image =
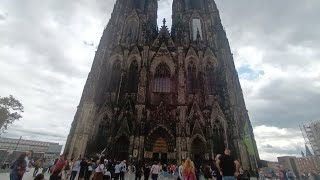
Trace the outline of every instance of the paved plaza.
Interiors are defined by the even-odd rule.
[[[23,180],[33,180],[32,174],[34,170],[33,167],[31,170],[24,175]],[[0,180],[9,180],[9,173],[0,173]],[[128,174],[127,172],[125,180],[126,179],[127,180],[134,180],[134,175],[132,174]],[[171,180],[178,179],[173,177],[167,178],[163,178],[165,177],[161,176],[160,175],[159,180]],[[50,176],[49,174],[45,174],[45,179],[48,180],[49,180],[49,176]],[[39,171],[40,173],[42,169],[40,169]],[[77,178],[75,179],[77,180]]]

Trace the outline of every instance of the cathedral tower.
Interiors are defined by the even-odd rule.
[[[108,158],[151,161],[158,160],[164,163],[172,163],[179,162],[188,157],[199,163],[214,159],[215,155],[223,153],[224,147],[229,147],[237,158],[241,160],[244,169],[254,169],[258,167],[259,157],[251,126],[227,37],[222,25],[217,7],[214,0],[173,0],[172,28],[170,32],[164,19],[162,26],[158,29],[157,22],[157,0],[117,0],[109,22],[104,31],[75,116],[68,138],[65,150],[69,158],[74,157],[92,156],[104,150]]]

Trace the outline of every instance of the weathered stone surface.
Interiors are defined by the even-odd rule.
[[[242,92],[227,38],[222,26],[214,0],[173,0],[173,22],[171,34],[165,24],[158,31],[157,27],[157,0],[128,1],[128,3],[118,0],[115,6],[109,23],[105,29],[86,84],[84,88],[83,95],[72,125],[65,150],[69,158],[75,158],[94,155],[106,149],[107,158],[114,158],[132,160],[160,160],[167,163],[180,162],[188,156],[197,162],[214,159],[216,155],[223,153],[224,147],[229,147],[237,158],[242,162],[245,169],[255,169],[259,158],[250,122],[245,105]]]

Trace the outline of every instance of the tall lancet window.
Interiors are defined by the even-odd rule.
[[[112,92],[116,92],[118,91],[121,79],[121,65],[120,61],[115,61],[113,66],[112,69],[110,85],[109,88],[110,86],[110,91]]]
[[[127,20],[126,24],[125,25],[125,30],[123,34],[123,38],[122,38],[123,43],[133,43],[137,40],[138,34],[138,21],[134,18]]]
[[[138,87],[139,70],[138,62],[137,61],[133,61],[130,66],[128,79],[127,88],[128,92],[131,93],[137,93]]]
[[[194,94],[196,91],[196,87],[197,83],[196,78],[197,80],[196,73],[197,75],[196,68],[196,67],[194,63],[192,62],[190,63],[189,63],[187,71],[188,91],[189,94]]]
[[[194,41],[198,39],[197,38],[198,34],[199,34],[202,41],[203,37],[201,24],[201,20],[199,19],[192,19],[192,34],[193,38],[192,38]]]
[[[161,63],[157,66],[156,71],[154,77],[154,92],[163,93],[169,93],[171,90],[171,76],[169,67],[165,63]]]
[[[215,83],[215,70],[213,65],[211,64],[207,64],[206,71],[207,80],[208,90],[210,94],[213,94],[214,93]]]

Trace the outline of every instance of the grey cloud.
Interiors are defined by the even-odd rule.
[[[261,146],[262,148],[267,149],[273,148],[273,146],[269,144]]]
[[[277,69],[282,72],[285,76],[277,77],[278,73],[267,79],[262,78],[255,81],[258,85],[264,84],[257,89],[252,90],[251,87],[245,87],[244,79],[241,79],[249,112],[254,125],[273,125],[281,127],[289,127],[298,129],[298,125],[304,122],[313,120],[320,115],[318,109],[320,101],[320,93],[319,88],[313,84],[320,81],[309,75],[319,64],[320,50],[319,52],[320,32],[320,25],[317,20],[320,15],[320,1],[314,0],[307,1],[293,0],[287,0],[279,1],[275,0],[265,1],[255,1],[245,0],[241,1],[229,0],[216,0],[217,4],[221,14],[222,21],[228,35],[232,49],[235,53],[235,60],[237,65],[238,58],[237,49],[244,47],[253,47],[264,53],[260,63],[262,67],[270,66]]]
[[[88,52],[79,51],[79,47],[85,46],[84,41],[98,44],[103,28],[108,22],[115,0],[84,0],[74,1],[54,0],[38,3],[38,0],[21,1],[17,0],[10,0],[3,3],[4,11],[10,15],[3,21],[4,13],[0,12],[0,67],[1,95],[13,94],[24,103],[26,110],[23,119],[11,126],[6,136],[17,137],[21,135],[26,138],[64,142],[67,136],[70,125],[79,102],[82,90],[94,56],[95,48],[86,46],[80,49]],[[297,154],[301,143],[301,136],[297,130],[297,125],[301,122],[312,119],[317,116],[320,99],[319,89],[320,73],[316,76],[304,75],[312,73],[319,64],[320,25],[318,22],[320,1],[316,0],[303,1],[297,0],[271,0],[267,1],[237,0],[216,0],[234,55],[236,63],[240,67],[247,64],[241,64],[243,59],[240,59],[238,50],[245,47],[252,47],[264,53],[260,63],[249,64],[249,68],[255,73],[265,72],[251,79],[252,73],[240,76],[243,87],[248,110],[254,126],[265,125],[294,128],[291,135],[278,133],[282,129],[272,129],[272,133],[259,130],[255,132],[260,152],[265,157],[271,159],[279,155]],[[160,0],[159,5],[159,26],[164,16],[167,20],[167,26],[171,26],[171,6],[172,0]],[[278,74],[265,78],[271,74],[267,67],[275,68],[285,75],[277,77]],[[300,144],[293,142],[290,138],[299,139]],[[289,149],[282,146],[283,142],[288,142]]]

